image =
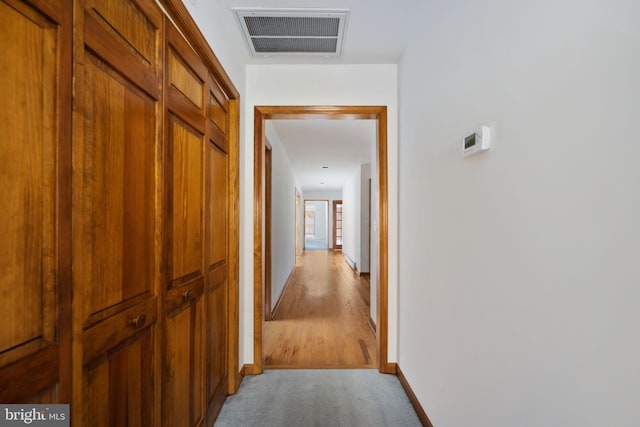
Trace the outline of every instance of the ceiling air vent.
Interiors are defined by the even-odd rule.
[[[253,56],[315,56],[330,57],[341,56],[342,52],[343,38],[348,14],[348,10],[320,9],[257,9],[233,8]]]

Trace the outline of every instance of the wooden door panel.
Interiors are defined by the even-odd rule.
[[[70,164],[69,147],[71,104],[71,12],[62,1],[36,1],[0,0],[0,38],[3,48],[0,58],[0,89],[3,105],[3,118],[0,122],[0,195],[3,204],[0,210],[0,294],[2,298],[2,327],[0,334],[0,402],[54,402],[68,398],[69,375],[67,357],[70,332],[58,328],[69,324],[70,280],[70,261],[67,242],[70,230],[67,214],[70,207],[70,195],[67,184]],[[65,396],[60,396],[59,380],[64,382]]]
[[[159,99],[159,89],[160,81],[157,70],[150,68],[146,62],[142,62],[138,56],[128,48],[126,44],[114,40],[113,36],[97,18],[93,14],[86,13],[84,17],[85,25],[84,43],[94,56],[98,57],[116,70],[120,70],[121,74],[140,88],[145,91],[148,95],[157,100]]]
[[[169,84],[175,88],[181,93],[201,111],[204,105],[203,99],[204,93],[204,83],[195,71],[188,65],[187,66],[179,53],[171,46],[167,54],[168,58],[168,76]]]
[[[160,118],[161,82],[160,45],[162,13],[153,0],[81,0],[76,3],[81,14],[77,16],[78,48],[76,52],[76,131],[74,143],[74,250],[75,330],[78,337],[74,360],[78,370],[73,415],[79,426],[153,426],[157,424],[156,346],[159,277],[161,249],[158,234],[160,227]]]
[[[227,311],[227,282],[226,278],[219,282],[214,284],[209,290],[207,294],[207,379],[207,402],[210,408],[210,412],[218,412],[226,396],[227,365],[226,361],[227,345],[227,320],[228,316]]]
[[[227,135],[229,115],[228,116],[229,101],[215,80],[210,76],[208,85],[207,130],[209,141],[207,145],[207,217],[206,256],[207,276],[206,349],[207,380],[206,385],[207,423],[212,424],[221,408],[227,393],[228,371],[227,351],[228,337],[228,276],[229,272],[228,249],[229,238],[228,234],[229,224],[229,178],[228,139]]]
[[[131,337],[124,345],[117,346],[104,353],[104,355],[85,366],[83,378],[83,425],[95,427],[136,426],[155,426],[155,412],[152,404],[154,400],[155,388],[153,372],[154,368],[154,326],[149,326]]]
[[[187,277],[202,276],[203,248],[203,135],[185,122],[173,115],[169,115],[169,138],[168,142],[171,152],[171,207],[172,229],[171,262],[171,280]]]
[[[159,9],[149,0],[141,1],[119,0],[86,0],[85,7],[90,14],[95,17],[95,21],[89,21],[104,27],[109,33],[113,44],[115,39],[127,46],[130,50],[136,54],[138,61],[157,72],[159,66],[157,45],[159,34],[157,30],[162,15]]]
[[[209,234],[207,237],[209,247],[207,264],[209,269],[226,261],[227,254],[228,238],[227,234],[228,228],[228,156],[213,144],[208,144],[209,180],[209,205],[208,210]]]
[[[207,116],[223,134],[227,134],[228,122],[229,100],[222,90],[213,78],[210,78],[209,83],[209,94],[208,101]]]
[[[14,114],[11,120],[0,120],[0,183],[0,199],[4,202],[0,213],[0,235],[4,237],[0,249],[0,293],[3,297],[3,317],[10,319],[0,336],[0,353],[38,340],[37,348],[50,344],[54,339],[55,325],[55,222],[55,120],[55,81],[57,73],[55,57],[46,53],[56,48],[56,28],[43,17],[25,8],[19,11],[4,3],[0,3],[0,28],[3,40],[12,40],[5,45],[11,52],[3,52],[0,85],[5,110],[22,113]],[[20,358],[21,350],[14,354]]]
[[[229,101],[215,80],[210,76],[208,90],[209,88],[208,96],[207,115],[210,124],[209,129],[211,141],[217,145],[223,152],[228,153],[228,140],[227,135],[229,116]]]
[[[205,89],[207,82],[207,70],[204,64],[196,53],[172,24],[167,23],[166,28],[166,58],[167,89],[174,89],[184,97],[200,114],[200,116],[204,116],[205,98]]]
[[[200,294],[199,298],[189,300],[179,309],[168,315],[165,321],[165,336],[163,366],[163,425],[167,427],[190,427],[200,425],[204,418],[204,397],[203,393],[205,374],[202,355],[203,309],[203,301]]]
[[[85,323],[90,324],[124,308],[117,306],[143,294],[151,295],[154,291],[154,284],[155,176],[156,149],[157,139],[156,102],[97,57],[87,52],[84,80],[85,84],[84,138],[80,160],[80,184],[77,190],[81,195],[77,224],[79,232],[76,272],[76,282],[85,286]]]

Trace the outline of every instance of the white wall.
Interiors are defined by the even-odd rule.
[[[398,362],[431,419],[436,426],[607,426],[628,427],[640,425],[640,329],[640,136],[640,2],[633,0],[512,2],[500,0],[468,1],[428,1],[411,12],[425,18],[400,65],[400,290],[400,316]],[[488,152],[469,158],[460,157],[461,139],[474,125],[489,124],[495,132],[495,144]]]
[[[359,166],[350,179],[343,185],[343,253],[351,263],[355,264],[356,269],[360,269],[361,261],[361,242],[360,238],[361,228],[361,201],[362,179],[361,169]]]
[[[329,248],[333,248],[333,220],[334,222],[333,213],[333,200],[342,200],[342,190],[338,191],[304,191],[303,198],[309,200],[328,200],[329,204],[329,236],[328,234],[329,242]],[[304,226],[304,215],[301,220]],[[301,233],[304,235],[304,228]]]
[[[265,134],[272,147],[271,153],[272,157],[272,191],[271,240],[271,307],[273,308],[281,295],[287,280],[295,265],[295,177],[292,167],[278,135],[271,122],[267,121],[265,127]]]
[[[357,270],[361,273],[369,273],[370,269],[369,225],[370,221],[369,202],[369,181],[371,177],[372,168],[370,163],[359,166],[352,176],[344,185],[343,190],[343,252],[351,262],[355,263]],[[372,235],[372,240],[376,238]]]
[[[245,76],[245,65],[251,58],[246,44],[241,33],[238,28],[238,24],[232,10],[226,2],[216,1],[198,1],[183,0],[183,3],[188,10],[220,62],[238,90],[242,93],[244,88]]]
[[[371,199],[370,203],[371,207],[370,218],[371,225],[370,230],[371,234],[370,255],[370,317],[373,321],[377,323],[377,287],[378,285],[376,272],[379,266],[377,262],[378,258],[378,243],[375,237],[378,230],[378,215],[377,210],[378,198],[377,194],[378,188],[378,172],[377,149],[376,142],[374,139],[371,149],[372,152],[371,173],[372,178],[371,183]]]
[[[394,189],[398,187],[397,114],[397,66],[392,64],[379,65],[247,65],[245,93],[243,104],[243,113],[241,171],[241,270],[241,319],[240,332],[242,344],[241,364],[253,363],[253,285],[252,281],[253,239],[252,221],[253,205],[253,110],[256,105],[386,105],[388,109],[388,154],[389,188]],[[389,361],[396,361],[397,337],[397,232],[398,228],[397,211],[397,192],[389,191]]]

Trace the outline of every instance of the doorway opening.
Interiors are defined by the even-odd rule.
[[[329,237],[328,233],[329,227],[328,204],[327,200],[305,200],[305,250],[329,250]]]
[[[341,250],[343,241],[343,221],[342,200],[334,200],[333,205],[333,216],[334,220],[333,227],[333,250]],[[369,208],[370,211],[370,205]]]
[[[246,374],[257,374],[262,372],[264,363],[263,344],[265,282],[265,187],[265,121],[271,119],[279,120],[283,119],[294,120],[316,119],[339,120],[376,120],[376,144],[377,196],[376,211],[379,224],[371,238],[377,243],[378,253],[375,275],[377,284],[376,289],[377,308],[375,316],[376,326],[376,357],[379,371],[383,373],[395,373],[395,365],[388,363],[388,193],[387,150],[387,106],[256,106],[254,110],[254,325],[254,363],[246,369]]]

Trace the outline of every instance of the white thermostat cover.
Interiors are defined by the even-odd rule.
[[[480,126],[475,132],[462,138],[462,148],[463,156],[466,156],[478,153],[489,149],[491,145],[491,131],[490,127],[486,126]]]

